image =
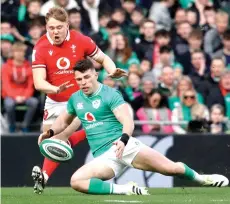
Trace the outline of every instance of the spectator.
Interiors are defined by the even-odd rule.
[[[143,21],[141,27],[142,33],[143,35],[135,39],[134,45],[134,49],[137,54],[137,55],[139,59],[143,59],[145,57],[147,50],[152,50],[148,52],[150,52],[153,51],[154,43],[155,28],[155,24],[154,21],[146,19],[146,20]],[[148,57],[147,58],[152,61],[152,56]]]
[[[68,10],[69,22],[70,29],[77,30],[75,31],[81,32],[88,35],[89,31],[84,24],[84,22],[82,20],[81,14],[79,10],[75,8]]]
[[[204,78],[204,80],[202,84],[202,94],[205,98],[205,101],[207,101],[206,97],[208,96],[211,90],[219,87],[219,85],[220,79],[225,70],[225,66],[224,61],[222,58],[215,57],[217,58],[213,58],[211,65],[211,68],[210,73],[207,73]]]
[[[228,69],[230,69],[230,30],[227,30],[223,35],[223,49],[216,53],[215,56],[219,57],[223,57],[225,61],[225,64]]]
[[[5,20],[1,21],[1,39],[7,39],[11,41],[12,42],[14,42],[15,39],[12,33],[12,26],[10,22],[8,21],[3,21]]]
[[[211,31],[211,29],[216,27],[216,10],[213,8],[215,7],[207,6],[204,8],[204,12],[205,22],[207,22],[203,25],[202,26],[203,33],[206,34],[210,29]]]
[[[205,20],[204,10],[206,6],[212,6],[212,3],[208,0],[195,0],[194,3],[193,2],[190,8],[194,10],[196,12],[197,16],[197,24],[199,25],[203,25],[207,22]]]
[[[221,40],[224,33],[227,29],[229,21],[228,20],[229,17],[228,14],[222,11],[221,11],[216,14],[216,28],[214,28],[210,30],[205,34],[204,41],[204,51],[212,57],[215,56],[216,52],[222,49],[222,40]]]
[[[156,24],[156,28],[157,30],[161,29],[170,30],[172,25],[172,21],[169,10],[169,9],[172,5],[173,7],[174,1],[170,0],[162,0],[159,2],[153,2],[153,3],[150,9],[149,14],[149,19],[153,20]]]
[[[125,15],[125,19],[127,26],[131,21],[131,17],[130,19],[131,14],[134,10],[136,7],[136,1],[134,0],[123,0],[122,3],[122,8],[124,9],[125,13],[126,17]]]
[[[192,28],[190,24],[186,21],[177,25],[177,27],[176,36],[173,36],[172,41],[172,47],[174,51],[174,53],[177,59],[180,59],[182,56],[183,55],[189,51],[189,47],[188,42],[189,37],[192,30]]]
[[[210,133],[215,134],[225,133],[228,129],[224,115],[224,107],[219,104],[215,104],[211,107],[210,118],[211,119],[210,126]]]
[[[107,52],[110,57],[112,58],[115,63],[117,67],[124,69],[128,71],[131,64],[139,64],[140,63],[138,58],[137,57],[136,53],[132,51],[131,47],[130,47],[128,42],[128,38],[126,37],[122,34],[117,34],[112,36],[110,46]]]
[[[8,59],[12,57],[12,39],[5,38],[1,38],[1,64],[5,63]]]
[[[149,59],[153,64],[153,67],[160,62],[159,58],[160,54],[160,48],[163,46],[169,46],[171,41],[170,34],[168,31],[161,29],[163,30],[158,30],[155,34],[155,44],[154,42],[153,46],[149,47],[145,54],[145,57]],[[173,52],[171,53],[173,56],[174,58],[174,54]]]
[[[154,68],[153,69],[153,74],[157,84],[158,82],[162,72],[163,67],[168,66],[172,67],[174,69],[174,73],[175,79],[179,79],[182,76],[183,68],[178,62],[174,61],[174,58],[173,53],[170,47],[166,46],[162,46],[160,49],[159,63],[155,64]]]
[[[102,26],[98,33],[93,34],[92,37],[92,38],[97,44],[100,48],[101,50],[105,52],[109,47],[109,45],[113,35],[114,35],[121,32],[121,29],[119,25],[116,21],[111,20],[111,21],[108,22],[106,27],[104,29]],[[99,22],[101,22],[100,19]]]
[[[181,101],[180,105],[173,109],[172,114],[172,122],[177,123],[182,121],[186,122],[190,122],[189,121],[201,118],[205,118],[208,119],[209,115],[208,109],[203,105],[198,103],[197,100],[196,95],[196,91],[192,89],[186,91],[184,91],[181,97]],[[176,133],[180,134],[184,134],[186,133],[187,125],[183,125],[185,124],[181,125],[174,125],[173,128]]]
[[[131,21],[129,25],[125,30],[126,34],[127,33],[129,40],[130,43],[134,43],[133,42],[136,38],[140,36],[140,30],[139,32],[142,21],[143,23],[144,17],[144,13],[142,9],[140,8],[135,8],[131,14]]]
[[[177,95],[175,96],[169,97],[168,100],[169,106],[172,111],[175,108],[180,104],[182,95],[185,91],[190,90],[194,90],[193,84],[191,79],[187,76],[182,76],[178,82],[177,87]],[[201,94],[197,92],[196,93],[196,97],[198,102],[202,104],[204,103],[204,100]]]
[[[229,120],[230,118],[230,72],[229,70],[225,70],[222,75],[220,80],[219,87],[217,88],[212,88],[209,93],[207,97],[207,104],[210,109],[214,104],[218,104],[222,105],[225,109],[225,114]]]
[[[196,90],[201,93],[203,93],[203,85],[205,73],[208,73],[208,68],[206,65],[206,61],[204,53],[200,50],[196,50],[192,52],[191,59],[191,65],[192,63],[191,71],[189,75],[193,83],[195,90]]]
[[[189,23],[193,28],[197,28],[199,26],[198,17],[196,11],[193,9],[188,9],[187,12],[187,20]]]
[[[144,121],[157,121],[155,122],[162,121],[171,121],[171,112],[167,107],[166,103],[166,99],[158,90],[154,89],[153,89],[146,98],[144,104],[144,106],[140,108],[137,112],[137,116],[139,120]],[[152,125],[146,124],[142,126],[142,131],[147,134],[153,131],[167,133],[172,133],[173,129],[171,125],[163,125],[163,126],[156,124]]]
[[[78,1],[79,6],[81,10],[82,18],[83,20],[84,18],[84,24],[86,24],[87,28],[91,30],[95,33],[99,31],[99,12],[102,13],[107,12],[111,12],[112,8],[109,5],[106,0],[81,0],[83,1]]]
[[[178,8],[175,13],[174,21],[174,25],[176,25],[187,20],[187,16],[185,15],[187,15],[185,10],[182,8]]]
[[[158,84],[158,88],[164,96],[168,96],[167,97],[176,95],[176,83],[174,75],[174,71],[172,67],[168,66],[164,66],[166,67],[163,67],[162,72],[160,78],[160,83]]]
[[[112,14],[111,19],[112,17],[112,20],[117,22],[122,29],[123,30],[125,30],[128,23],[126,21],[126,13],[124,9],[120,8],[116,8]]]
[[[2,70],[2,92],[4,100],[4,108],[6,112],[8,118],[9,124],[9,131],[14,133],[16,128],[15,123],[15,106],[20,104],[24,104],[28,107],[22,124],[22,132],[29,132],[29,126],[32,120],[38,104],[38,100],[36,98],[32,97],[34,92],[32,73],[31,66],[28,61],[25,60],[25,56],[26,46],[19,42],[18,42],[13,45],[13,60],[9,59],[6,64],[3,65]]]
[[[142,75],[143,73],[143,75],[148,72],[150,72],[152,68],[152,64],[151,61],[145,58],[143,59],[142,60],[140,64],[140,71]]]
[[[43,4],[41,8],[40,14],[43,16],[45,16],[49,10],[51,8],[55,6],[59,6],[65,8],[67,10],[69,10],[75,8],[80,9],[76,1],[74,0],[49,0]]]
[[[186,75],[190,74],[192,71],[191,54],[196,50],[202,50],[202,44],[203,38],[202,31],[199,29],[193,29],[193,30],[190,34],[188,40],[189,46],[189,50],[183,54],[181,56],[178,60],[182,65],[184,69],[183,72]],[[210,56],[205,53],[204,53],[206,61],[206,66],[209,67],[210,65]]]

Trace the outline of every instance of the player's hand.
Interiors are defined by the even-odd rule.
[[[16,103],[21,104],[25,102],[25,97],[21,96],[18,96],[15,98],[16,102]]]
[[[113,71],[113,73],[108,75],[109,77],[114,78],[120,78],[126,76],[128,76],[128,74],[125,70],[118,68],[117,67],[114,73]]]
[[[41,142],[45,139],[51,138],[49,137],[51,136],[49,130],[45,132],[44,132],[41,134],[40,135],[38,138],[38,144],[39,146]]]
[[[70,84],[70,81],[68,81],[62,84],[57,88],[56,93],[58,93],[62,92],[71,87],[75,85],[74,84]]]
[[[116,151],[115,149],[116,156],[118,159],[122,159],[122,156],[125,148],[125,144],[121,141],[119,140],[115,142],[112,144],[116,145]]]

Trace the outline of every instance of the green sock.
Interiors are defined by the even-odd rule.
[[[181,178],[183,178],[189,180],[194,180],[196,175],[195,174],[196,172],[185,164],[184,163],[185,170],[184,174],[179,176]]]
[[[112,188],[112,184],[108,183],[96,178],[92,178],[91,180],[90,178],[90,183],[88,191],[89,194],[111,194],[113,190]]]

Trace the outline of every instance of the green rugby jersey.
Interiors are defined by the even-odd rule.
[[[97,91],[93,95],[89,96],[86,95],[80,90],[73,94],[68,101],[67,108],[68,113],[77,116],[81,120],[83,127],[86,132],[87,138],[92,152],[95,158],[96,157],[102,154],[109,149],[112,145],[112,143],[120,137],[122,133],[122,125],[116,118],[112,111],[117,107],[125,102],[121,94],[115,89],[100,83]]]

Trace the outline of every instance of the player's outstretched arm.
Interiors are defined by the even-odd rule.
[[[110,77],[115,78],[119,78],[125,76],[127,76],[127,72],[119,68],[118,67],[117,69],[115,64],[109,56],[105,54],[99,49],[98,49],[97,53],[93,56],[92,57],[92,58],[103,66],[109,74]]]
[[[59,86],[55,86],[46,81],[46,69],[44,68],[35,68],[37,69],[33,69],[33,76],[35,89],[43,92],[47,94],[56,94],[61,92],[73,86],[74,85],[69,82],[71,81],[68,81],[64,83]]]
[[[75,130],[79,128],[81,123],[79,119],[74,115],[67,113],[67,111],[66,110],[61,113],[52,125],[50,129],[48,131],[41,134],[38,139],[38,144],[40,144],[44,139],[49,138],[55,135],[57,135],[56,138],[64,140],[68,139],[69,138],[65,138],[70,136],[70,134],[68,134],[68,136],[61,134],[72,122],[74,119],[74,125],[76,129]]]
[[[48,82],[46,80],[46,69],[44,68],[37,68],[32,70],[33,74],[33,77],[35,89],[43,92],[47,94],[52,93],[57,93],[58,87],[52,85]]]

